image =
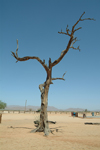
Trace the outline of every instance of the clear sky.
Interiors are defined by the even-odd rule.
[[[76,50],[70,49],[61,62],[53,68],[52,77],[61,77],[66,70],[65,81],[59,80],[55,80],[50,87],[48,99],[48,105],[51,106],[62,109],[72,108],[82,108],[91,110],[94,109],[100,109],[100,44],[100,0],[16,0],[0,0],[0,100],[7,103],[7,105],[20,105],[24,106],[27,99],[27,105],[41,106],[40,92],[38,86],[46,81],[46,73],[44,69],[40,63],[36,60],[30,60],[23,62],[16,62],[15,58],[11,56],[11,51],[15,52],[17,47],[16,40],[17,38],[19,41],[19,49],[18,51],[19,57],[30,56],[38,56],[41,60],[45,59],[47,65],[50,56],[52,61],[53,61],[59,57],[61,53],[61,51],[65,49],[68,43],[69,37],[65,35],[58,34],[58,31],[65,30],[68,23],[70,30],[72,27],[79,18],[84,11],[86,12],[83,18],[88,18],[88,17],[96,19],[96,21],[83,21],[79,23],[77,27],[82,27],[82,29],[76,32],[75,35],[81,41],[77,41],[74,46],[77,47],[79,44],[81,50],[80,52]]]

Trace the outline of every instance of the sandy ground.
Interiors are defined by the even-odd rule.
[[[100,123],[100,119],[98,118],[94,119],[90,119],[74,118],[66,114],[48,114],[49,120],[55,121],[58,123],[54,124],[49,124],[50,128],[54,129],[57,128],[59,132],[54,131],[54,134],[51,134],[47,137],[45,137],[43,133],[30,133],[31,130],[35,128],[33,121],[37,116],[38,118],[38,114],[3,114],[2,118],[2,122],[0,125],[0,150],[100,150],[100,125],[86,125],[83,123],[88,122]],[[10,127],[12,126],[13,128]]]

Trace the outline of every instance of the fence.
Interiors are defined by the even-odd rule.
[[[30,113],[37,114],[41,112],[32,111],[29,111],[19,110],[0,110],[0,113]],[[49,114],[59,114],[57,113],[62,114],[67,114],[69,112],[65,111],[48,111]]]
[[[20,113],[18,114],[23,113],[27,113],[40,114],[40,112],[32,111],[16,110],[0,110],[1,115],[3,113],[18,113],[16,114]],[[70,114],[71,116],[72,112],[73,111],[48,111],[48,114]],[[92,112],[78,112],[77,111],[78,115],[83,115],[84,114],[88,115],[92,115]],[[100,115],[100,112],[94,112],[94,115]]]

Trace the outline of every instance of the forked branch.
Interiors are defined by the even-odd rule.
[[[76,50],[79,50],[80,51],[79,45],[77,48],[73,47],[73,46],[76,41],[78,41],[76,36],[73,40],[72,44],[71,44],[70,48],[72,48]]]
[[[72,30],[74,32],[82,28],[83,27],[80,27],[76,29],[74,29],[75,27],[79,22],[79,21],[90,20],[94,20],[95,22],[95,19],[93,18],[87,18],[81,19],[85,13],[84,11],[83,13],[80,17],[78,21],[73,25]]]
[[[45,68],[46,72],[50,69],[46,66],[48,65],[45,65],[45,61],[44,60],[42,61],[39,57],[33,56],[29,56],[21,57],[23,58],[18,57],[18,46],[19,48],[18,43],[18,38],[17,41],[17,48],[15,53],[11,51],[13,58],[14,56],[17,61],[15,62],[22,61],[26,61],[30,59],[35,59],[42,64],[43,67]]]
[[[65,72],[62,77],[63,78],[52,78],[52,80],[57,80],[57,79],[61,80],[65,80],[64,77],[66,73],[67,72]]]
[[[36,56],[30,57],[32,56],[21,57],[23,58],[18,57],[18,39],[17,42],[17,46],[16,53],[12,52],[12,56],[16,58],[17,61],[15,62],[21,61],[25,61],[31,59],[35,59],[42,64],[42,65],[45,69],[47,73],[49,70],[50,69],[54,66],[58,64],[63,58],[69,50],[71,48],[75,49],[75,50],[79,50],[80,51],[79,45],[77,48],[76,48],[73,46],[76,41],[77,41],[77,37],[74,38],[74,33],[83,27],[80,27],[76,29],[75,28],[77,24],[81,21],[88,20],[96,20],[93,18],[88,18],[82,19],[82,18],[85,13],[84,11],[83,13],[77,21],[72,27],[72,30],[70,30],[69,31],[68,26],[67,24],[66,31],[67,32],[62,32],[62,29],[61,32],[57,32],[60,34],[64,34],[69,36],[70,38],[68,43],[66,49],[62,51],[60,57],[52,63],[51,61],[51,57],[49,60],[49,65],[48,67],[45,63],[45,60],[42,61],[39,57],[34,57]]]
[[[80,27],[76,29],[75,28],[77,24],[81,21],[88,20],[94,20],[95,22],[95,19],[93,18],[88,18],[82,19],[82,18],[85,13],[84,11],[83,13],[77,21],[72,27],[72,30],[70,30],[69,31],[68,26],[67,24],[66,31],[67,32],[62,32],[62,28],[60,33],[59,31],[58,33],[60,34],[64,34],[70,36],[70,38],[67,46],[65,50],[62,51],[60,57],[51,64],[52,66],[52,67],[56,65],[62,60],[65,55],[69,50],[71,48],[75,49],[75,50],[79,50],[80,51],[79,45],[77,48],[76,48],[72,45],[77,41],[77,37],[74,38],[74,33],[78,30],[82,28],[83,27]]]

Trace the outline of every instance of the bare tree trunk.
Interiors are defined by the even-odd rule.
[[[45,80],[47,81],[43,83],[45,84],[40,84],[39,87],[41,94],[41,106],[40,119],[39,126],[34,130],[30,132],[44,132],[44,135],[48,136],[50,132],[48,121],[47,109],[48,103],[48,94],[51,81],[50,77],[49,79]]]
[[[48,135],[50,131],[49,126],[47,121],[48,121],[47,109],[48,103],[48,96],[49,88],[50,84],[46,84],[44,88],[43,93],[41,93],[41,108],[40,119],[39,130],[44,132],[45,135]]]

